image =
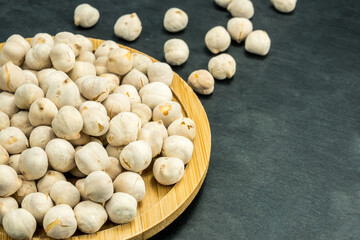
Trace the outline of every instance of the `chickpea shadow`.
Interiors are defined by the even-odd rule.
[[[180,38],[181,36],[185,35],[186,29],[186,28],[180,31],[176,32],[171,32],[167,31],[163,26],[161,29],[161,32],[167,36],[172,37]]]
[[[269,10],[270,8],[273,12],[274,11],[279,14],[289,16],[294,15],[294,12],[296,11],[294,11],[287,13],[278,11],[273,5],[269,5]]]
[[[252,53],[250,53],[246,51],[245,52],[245,57],[250,59],[259,60],[265,60],[267,58],[268,54],[264,56],[257,55]]]
[[[213,5],[216,10],[224,12],[227,12],[226,8],[223,8],[216,4],[214,0],[213,3]]]

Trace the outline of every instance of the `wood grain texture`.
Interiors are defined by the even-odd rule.
[[[145,182],[147,192],[145,198],[139,203],[137,215],[134,220],[129,223],[121,225],[115,225],[108,221],[99,232],[92,234],[83,234],[78,231],[70,238],[74,240],[87,239],[147,239],[154,235],[163,229],[173,221],[184,211],[194,198],[198,192],[205,178],[209,165],[211,145],[211,136],[210,127],[206,113],[197,96],[187,84],[175,72],[171,87],[174,96],[174,100],[181,104],[184,116],[191,118],[196,123],[196,136],[194,140],[194,152],[191,160],[186,166],[183,179],[173,186],[164,186],[157,183],[152,174],[151,166],[143,172],[142,176]],[[42,228],[38,228],[34,235],[34,239],[48,239]],[[11,239],[0,225],[0,240]],[[91,39],[94,49],[95,49],[105,40]],[[141,53],[136,50],[130,48],[119,44],[120,47],[125,48],[132,52]],[[4,44],[2,42],[0,49],[1,50]],[[158,61],[153,58],[149,57],[154,61]]]

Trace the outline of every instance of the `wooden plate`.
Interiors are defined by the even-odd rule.
[[[206,113],[201,103],[196,95],[188,85],[175,72],[171,87],[175,100],[181,104],[184,116],[191,118],[196,123],[196,136],[194,142],[194,152],[191,160],[186,166],[183,179],[173,186],[163,186],[157,183],[152,174],[150,167],[142,174],[146,185],[146,197],[139,203],[137,215],[134,220],[129,223],[121,225],[115,225],[108,221],[99,232],[89,235],[77,231],[71,239],[77,240],[80,239],[147,239],[154,235],[163,229],[173,221],[184,211],[194,198],[198,192],[205,178],[209,164],[211,144],[211,135],[210,128]],[[34,239],[48,239],[42,228],[38,228],[34,235]],[[0,240],[10,239],[0,225]],[[91,39],[95,50],[104,40]],[[119,44],[120,47],[125,48],[132,52],[141,53],[136,50],[130,48]],[[0,46],[0,51],[4,44],[3,42]],[[158,61],[152,58],[153,61]],[[31,39],[26,40],[31,41]]]

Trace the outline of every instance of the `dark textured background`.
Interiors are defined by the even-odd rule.
[[[234,79],[216,82],[215,91],[211,96],[200,98],[208,114],[212,131],[212,151],[209,171],[203,186],[198,195],[186,211],[173,223],[152,239],[360,239],[360,98],[359,94],[360,86],[360,0],[300,0],[294,14],[281,14],[274,10],[268,0],[254,0],[255,14],[252,20],[255,28],[266,30],[272,41],[270,53],[264,58],[246,54],[243,45],[232,44],[228,51],[237,61],[237,71]],[[166,40],[173,37],[185,39],[190,48],[190,57],[186,65],[173,69],[185,79],[194,69],[207,68],[207,62],[212,55],[206,49],[203,40],[206,33],[211,27],[218,25],[226,26],[229,14],[215,5],[212,1],[141,0],[131,1],[87,1],[100,10],[101,17],[97,25],[89,30],[73,26],[73,10],[81,1],[8,1],[0,0],[0,42],[5,41],[11,34],[18,33],[28,38],[39,32],[54,34],[60,31],[70,31],[97,38],[114,40],[144,52],[163,61],[163,45]],[[136,11],[143,23],[143,32],[137,41],[128,43],[116,38],[112,27],[119,16]],[[181,7],[189,16],[189,24],[185,31],[177,34],[168,34],[162,27],[163,15],[169,7]]]

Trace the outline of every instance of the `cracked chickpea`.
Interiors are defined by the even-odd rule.
[[[178,8],[171,8],[166,11],[163,22],[164,27],[167,31],[172,32],[178,32],[186,28],[186,27],[188,23],[188,15],[182,10]]]
[[[34,47],[37,45],[42,44],[44,44],[50,47],[51,49],[54,45],[54,41],[51,35],[47,33],[38,33],[32,38],[31,42],[31,46]]]
[[[195,137],[196,129],[195,124],[193,120],[189,118],[179,118],[170,124],[168,128],[168,136],[177,135],[186,137],[192,141],[193,141]]]
[[[245,50],[249,52],[258,55],[263,56],[267,55],[270,49],[271,43],[271,42],[270,38],[266,32],[262,30],[256,30],[252,32],[251,32],[246,39],[245,44]]]
[[[224,53],[210,59],[208,65],[209,72],[212,74],[215,79],[219,80],[223,80],[227,78],[232,78],[236,71],[236,64],[235,60],[231,55]]]
[[[108,85],[109,89],[109,92],[112,93],[113,93],[116,88],[120,85],[120,80],[118,76],[114,74],[110,73],[104,73],[99,76],[107,80]]]
[[[133,41],[138,38],[141,33],[142,29],[142,25],[140,20],[137,14],[135,13],[131,13],[133,14],[127,14],[120,17],[116,22],[114,26],[114,31],[115,35],[119,37],[128,41]]]
[[[91,108],[93,109],[88,109],[88,110],[81,113],[83,120],[84,123],[82,131],[90,136],[100,136],[106,134],[109,128],[109,122],[110,120],[108,115],[99,110],[95,108]],[[108,101],[108,99],[104,101]]]
[[[39,225],[42,225],[43,219],[45,215],[54,205],[51,198],[46,194],[40,192],[36,192],[34,193],[30,193],[29,195],[25,196],[21,204],[22,208],[27,210],[34,216],[36,220]]]
[[[125,146],[120,155],[120,162],[123,168],[130,171],[139,172],[145,169],[150,165],[152,158],[152,153],[150,145],[145,141],[141,140],[137,140],[137,141],[132,142]]]
[[[227,7],[227,11],[234,17],[243,17],[249,19],[254,15],[254,8],[253,3],[249,0],[232,0]]]
[[[153,118],[152,116],[153,121],[162,120],[165,127],[167,127],[175,120],[181,117],[182,117],[181,108],[180,104],[176,102],[172,101],[167,101],[156,106],[153,111]]]
[[[211,94],[214,90],[214,86],[215,82],[213,76],[206,70],[201,69],[193,72],[189,75],[188,79],[188,83],[191,88],[196,92],[200,94],[207,95]]]
[[[180,39],[173,38],[165,42],[164,47],[164,52],[165,58],[167,63],[174,66],[179,66],[186,62],[189,56],[189,50],[188,46],[184,40]]]
[[[18,87],[22,85],[25,81],[25,80],[22,69],[11,62],[8,62],[0,68],[0,89],[5,91],[14,92],[15,92]]]
[[[242,18],[234,17],[229,20],[227,24],[227,30],[229,33],[232,39],[238,43],[240,43],[246,39],[248,35],[252,32],[253,28],[252,22],[248,19],[246,18]]]
[[[101,77],[95,76],[85,76],[85,77],[78,79],[76,83],[78,84],[80,93],[82,94],[82,96],[89,100],[100,102],[104,101],[108,96],[109,94],[109,89],[108,85],[107,80]]]
[[[213,54],[217,54],[221,52],[226,51],[230,45],[231,41],[231,38],[229,34],[225,28],[221,26],[216,26],[209,30],[206,34],[205,39],[205,43],[207,47]]]
[[[77,228],[77,222],[74,213],[73,209],[68,205],[64,204],[60,204],[53,207],[48,211],[44,217],[43,222],[43,227],[47,235],[52,238],[58,239],[62,239],[71,237],[75,232]]]
[[[82,4],[81,4],[76,7],[74,13],[74,22],[75,26],[80,26],[84,28],[89,28],[93,26],[98,22],[100,15],[98,10],[90,5],[86,3]]]

